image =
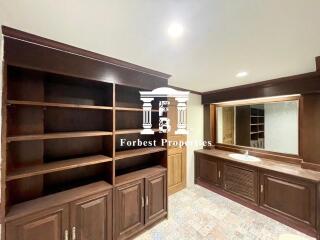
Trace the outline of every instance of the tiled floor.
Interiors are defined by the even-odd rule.
[[[138,237],[134,240],[193,240],[197,239],[212,240],[256,240],[260,239],[269,240],[311,240],[314,239],[267,217],[225,198],[206,189],[196,185],[196,186],[189,188],[172,195],[169,199],[169,219],[164,221]]]

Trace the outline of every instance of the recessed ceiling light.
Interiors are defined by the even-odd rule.
[[[183,26],[179,23],[177,22],[173,22],[173,24],[172,22],[168,28],[168,32],[169,36],[175,39],[180,37],[183,34],[184,30]]]
[[[236,74],[237,79],[238,78],[242,78],[248,76],[248,72],[244,71],[242,71]]]

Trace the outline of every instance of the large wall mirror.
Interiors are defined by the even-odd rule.
[[[298,98],[289,100],[261,102],[252,104],[240,105],[217,105],[216,112],[216,123],[217,143],[250,147],[267,150],[268,151],[290,154],[299,155],[299,102]]]

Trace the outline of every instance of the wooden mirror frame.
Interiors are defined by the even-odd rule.
[[[302,105],[301,96],[297,94],[297,95],[282,96],[274,97],[266,97],[260,98],[231,101],[216,103],[209,104],[210,118],[209,122],[210,126],[210,139],[215,148],[223,150],[231,151],[236,152],[240,152],[248,150],[252,155],[265,158],[282,161],[295,164],[302,164],[302,136],[301,132],[302,124]],[[292,154],[282,153],[251,147],[236,145],[220,143],[217,142],[217,119],[216,108],[226,106],[236,106],[258,104],[274,102],[283,102],[285,101],[298,101],[298,154]],[[209,136],[206,136],[207,141]]]

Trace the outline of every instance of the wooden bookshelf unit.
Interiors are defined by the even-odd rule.
[[[169,75],[107,57],[3,26],[4,42],[4,73],[2,115],[2,145],[1,188],[2,192],[1,217],[3,224],[2,239],[11,240],[38,240],[47,238],[51,240],[84,239],[106,240],[113,239],[129,239],[167,216],[167,148],[160,145],[160,140],[168,137],[157,130],[159,119],[157,110],[158,100],[153,101],[152,121],[155,135],[141,135],[143,114],[139,91],[167,86]],[[132,140],[155,141],[157,146],[121,146],[121,139]]]
[[[250,145],[251,147],[260,148],[264,149],[264,114],[264,106],[262,105],[258,107],[256,107],[253,105],[254,106],[250,106]]]

